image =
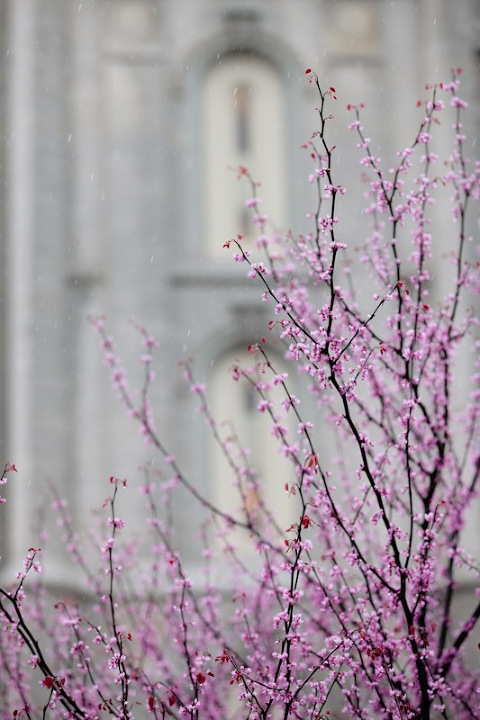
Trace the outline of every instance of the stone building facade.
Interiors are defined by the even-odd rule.
[[[179,360],[195,355],[198,376],[216,387],[218,398],[229,398],[215,372],[226,367],[230,356],[266,332],[257,290],[222,251],[222,244],[239,230],[250,232],[243,208],[247,190],[240,185],[230,167],[246,164],[263,183],[265,205],[281,227],[303,228],[309,207],[306,159],[299,148],[315,128],[315,96],[303,77],[306,66],[314,68],[325,85],[335,85],[339,99],[338,122],[331,131],[339,137],[338,173],[344,185],[355,184],[360,170],[350,156],[355,150],[343,111],[348,102],[365,102],[365,122],[381,156],[389,157],[409,142],[417,128],[413,108],[426,83],[449,79],[450,66],[463,67],[463,95],[478,109],[471,114],[473,136],[478,137],[480,7],[474,0],[61,0],[0,0],[0,232],[1,286],[0,429],[1,457],[15,462],[21,472],[10,485],[8,519],[2,518],[2,564],[5,569],[35,543],[37,508],[46,504],[48,482],[56,483],[71,504],[79,531],[88,520],[90,508],[105,498],[107,477],[114,474],[140,484],[138,468],[147,451],[112,393],[97,340],[86,317],[105,314],[133,387],[142,382],[141,343],[133,324],[140,324],[161,341],[155,362],[157,376],[153,391],[157,430],[196,483],[212,482],[207,437],[177,366]],[[182,528],[195,528],[195,511],[182,504],[177,517]],[[178,543],[192,544],[192,534],[182,531]],[[354,232],[358,217],[345,218],[346,227]],[[361,197],[352,201],[360,214]]]

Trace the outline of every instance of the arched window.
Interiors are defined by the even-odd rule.
[[[210,256],[221,253],[224,242],[242,232],[248,245],[254,236],[252,213],[245,204],[253,193],[246,179],[236,180],[234,171],[240,166],[246,167],[254,180],[262,183],[258,193],[262,200],[261,211],[268,214],[275,227],[283,228],[288,221],[286,167],[286,114],[283,82],[272,65],[260,57],[245,53],[234,53],[222,58],[206,75],[202,96],[203,176],[205,219],[204,227],[205,245]]]
[[[218,420],[217,431],[235,464],[243,470],[237,476],[219,444],[212,438],[210,457],[210,494],[213,502],[224,512],[237,519],[247,520],[250,513],[257,528],[279,541],[298,513],[296,497],[285,488],[287,482],[290,490],[296,478],[293,467],[282,453],[282,445],[278,431],[272,434],[273,420],[267,411],[258,411],[259,403],[272,402],[272,410],[277,417],[282,415],[280,423],[288,432],[288,440],[291,444],[297,439],[295,418],[291,409],[287,414],[281,403],[287,396],[280,383],[266,392],[264,400],[253,388],[253,382],[272,380],[271,370],[260,367],[249,376],[251,382],[243,377],[233,380],[240,375],[235,369],[255,366],[257,358],[243,351],[239,353],[230,352],[217,362],[209,386],[209,396],[214,417]],[[233,531],[226,536],[227,541],[235,546],[241,559],[251,558],[256,552],[247,532]],[[276,358],[274,365],[277,373],[286,373],[285,363]]]

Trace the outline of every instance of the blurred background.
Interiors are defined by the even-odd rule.
[[[316,128],[316,94],[305,78],[306,67],[316,70],[323,87],[334,86],[338,100],[332,102],[331,143],[337,144],[335,178],[347,188],[348,214],[339,207],[344,238],[353,246],[366,237],[368,222],[361,213],[364,202],[359,150],[348,126],[347,104],[366,103],[362,122],[377,154],[388,163],[413,140],[422,115],[415,102],[426,97],[425,82],[450,81],[450,67],[462,67],[462,95],[470,104],[468,128],[474,154],[480,125],[480,2],[474,0],[74,0],[0,0],[0,332],[0,462],[14,461],[20,472],[8,482],[8,514],[3,504],[0,528],[3,570],[20,559],[28,547],[38,544],[38,509],[46,511],[49,483],[55,484],[70,503],[76,528],[81,532],[90,524],[90,509],[107,497],[109,476],[126,477],[135,489],[144,481],[138,466],[153,456],[117,402],[89,316],[105,315],[107,332],[113,335],[132,390],[143,380],[141,337],[134,324],[144,327],[160,341],[153,365],[157,376],[152,392],[157,431],[193,482],[214,498],[225,481],[211,452],[211,442],[177,363],[193,355],[198,379],[209,384],[218,414],[235,417],[246,433],[245,445],[257,443],[256,461],[261,469],[270,450],[252,416],[252,404],[230,380],[228,369],[249,343],[265,335],[269,317],[260,291],[222,245],[241,231],[250,244],[254,231],[245,204],[252,190],[237,178],[234,169],[245,165],[262,185],[257,191],[274,230],[304,232],[313,200],[307,153],[300,148]],[[195,559],[196,509],[181,501],[175,508],[179,545]],[[142,528],[142,499],[137,491],[128,499],[133,520]],[[434,221],[438,230],[449,220],[449,210],[437,207]],[[68,560],[59,549],[57,560],[68,577]]]

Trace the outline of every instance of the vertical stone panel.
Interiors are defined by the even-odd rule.
[[[3,356],[5,364],[5,386],[2,390],[7,407],[8,423],[7,449],[9,462],[15,462],[22,473],[22,482],[10,482],[7,532],[8,541],[2,564],[16,556],[31,545],[34,536],[32,532],[33,502],[31,481],[34,465],[33,440],[33,344],[32,340],[33,316],[33,244],[34,218],[33,214],[34,176],[33,161],[35,105],[33,92],[35,59],[34,55],[35,11],[32,0],[20,0],[8,5],[5,29],[5,44],[8,48],[8,63],[2,62],[8,103],[5,110],[5,204],[3,250],[5,273],[4,292],[6,297],[5,340]]]

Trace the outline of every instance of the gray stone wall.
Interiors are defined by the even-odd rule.
[[[412,110],[426,82],[448,78],[450,65],[464,67],[463,95],[478,103],[478,5],[472,0],[336,0],[82,0],[1,0],[0,5],[0,91],[2,95],[0,150],[0,218],[2,277],[0,320],[4,339],[0,370],[3,392],[0,407],[1,436],[8,456],[22,471],[14,490],[7,558],[17,556],[36,539],[35,505],[45,506],[47,483],[56,483],[75,508],[75,521],[81,531],[88,523],[90,507],[104,500],[106,479],[113,474],[140,482],[137,466],[149,455],[112,394],[96,337],[85,318],[104,313],[134,387],[141,382],[140,340],[130,321],[146,327],[162,342],[155,363],[157,378],[153,393],[159,433],[199,486],[209,485],[206,439],[176,363],[193,354],[204,380],[222,354],[263,334],[265,322],[258,310],[259,292],[229,260],[207,258],[204,249],[201,173],[202,163],[201,93],[206,72],[230,52],[258,53],[268,59],[282,77],[287,102],[289,183],[293,227],[302,227],[308,206],[305,161],[299,148],[315,127],[315,96],[304,80],[305,67],[314,67],[323,83],[337,87],[339,123],[331,128],[339,149],[335,173],[354,195],[359,172],[350,158],[355,149],[344,111],[347,102],[366,102],[364,121],[382,157],[390,157],[412,139],[417,125]],[[182,526],[192,530],[179,541],[190,547],[197,520],[195,511],[181,502]],[[357,233],[362,219],[353,213],[345,219],[345,233]],[[225,193],[236,179],[226,172]],[[360,213],[362,196],[350,200]],[[141,498],[133,510],[140,518]]]

